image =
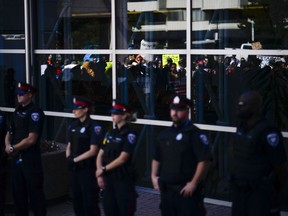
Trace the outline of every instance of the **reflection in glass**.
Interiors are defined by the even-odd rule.
[[[70,112],[71,110],[73,95],[84,95],[95,101],[95,106],[99,106],[100,108],[96,110],[96,114],[101,114],[105,115],[109,114],[107,106],[111,106],[112,97],[111,68],[111,63],[107,61],[107,55],[95,55],[65,55],[61,56],[62,61],[58,60],[60,59],[60,55],[39,56],[39,58],[48,59],[40,65],[39,63],[39,71],[41,71],[39,77],[41,88],[41,101],[43,109],[53,111]]]
[[[183,56],[178,54],[146,55],[137,54],[139,55],[130,54],[123,59],[119,59],[117,65],[117,99],[133,105],[138,111],[138,116],[141,118],[169,120],[169,102],[172,96],[176,94],[186,96],[186,58]]]
[[[21,54],[0,54],[0,81],[1,83],[0,88],[1,86],[0,95],[0,105],[3,106],[11,107],[15,107],[15,88],[17,85],[19,81],[25,81],[25,76],[26,78],[25,71],[25,56]]]
[[[118,26],[124,25],[124,29],[116,28],[120,29],[116,31],[117,38],[124,36],[121,41],[121,43],[125,42],[128,43],[128,47],[124,47],[119,43],[117,43],[117,48],[129,49],[168,49],[182,49],[186,47],[186,1],[171,1],[167,0],[167,4],[162,3],[159,1],[122,1],[117,3],[122,5],[118,8],[116,12],[119,16],[119,21]],[[151,43],[153,42],[158,44],[154,47],[143,47],[142,41]],[[123,10],[125,8],[125,13]]]
[[[288,89],[287,83],[288,79],[288,65],[287,56],[256,56],[251,55],[239,58],[238,56],[192,56],[192,98],[195,103],[195,109],[193,115],[194,120],[199,123],[227,125],[231,126],[237,124],[235,109],[238,98],[242,92],[251,89],[258,90],[263,97],[264,105],[263,114],[271,121],[284,131],[288,129],[287,101]]]
[[[101,1],[103,0],[91,1],[87,0],[79,1],[64,0],[62,1],[41,1],[39,6],[38,15],[39,18],[38,29],[39,36],[38,47],[44,49],[108,49],[110,45],[111,5],[110,1]]]
[[[202,1],[192,1],[192,48],[199,49],[219,49],[229,48],[240,49],[241,44],[249,42],[251,43],[258,42],[262,45],[264,49],[287,49],[288,44],[287,37],[287,28],[285,27],[287,24],[287,4],[284,0],[276,1],[264,1],[266,2],[256,0],[254,1],[240,0],[221,1],[206,0]]]
[[[15,1],[0,1],[0,49],[24,49],[25,44],[24,39],[25,39],[24,26],[24,1],[21,1],[17,2],[17,6],[15,6]]]

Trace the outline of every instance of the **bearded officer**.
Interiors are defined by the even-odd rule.
[[[151,177],[154,189],[160,191],[161,201],[160,208],[162,216],[178,216],[205,215],[205,210],[203,204],[203,199],[201,192],[203,178],[208,168],[209,162],[211,158],[211,153],[209,147],[208,137],[194,125],[189,119],[189,109],[193,106],[192,101],[184,97],[179,96],[175,96],[172,101],[170,107],[170,116],[174,124],[159,134],[152,163],[152,168]]]

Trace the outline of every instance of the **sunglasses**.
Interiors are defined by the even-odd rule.
[[[20,92],[16,94],[19,96],[23,96],[27,94],[28,93],[21,92],[20,94]]]

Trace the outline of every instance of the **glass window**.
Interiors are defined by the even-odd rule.
[[[110,1],[102,1],[100,0],[96,2],[87,0],[79,1],[40,1],[38,8],[38,35],[39,33],[38,39],[37,48],[48,49],[109,49],[111,35],[110,31],[111,27],[111,5]]]
[[[119,49],[171,49],[180,49],[185,48],[186,44],[186,5],[185,1],[180,1],[176,9],[172,1],[167,1],[167,5],[162,5],[160,1],[116,1],[117,5],[116,10],[116,23],[117,27],[116,32],[117,39],[116,44]]]
[[[287,56],[241,55],[228,55],[224,56],[210,55],[192,56],[192,77],[191,95],[195,103],[195,109],[193,115],[195,121],[199,123],[210,124],[222,124],[231,126],[236,125],[237,121],[235,113],[235,109],[238,101],[238,98],[242,92],[253,89],[259,91],[263,98],[263,114],[269,119],[285,131],[288,129],[287,100],[288,91],[287,80]]]
[[[97,107],[94,114],[98,114],[107,115],[111,105],[112,95],[111,66],[107,55],[96,54],[68,55],[55,55],[52,54],[48,55],[38,55],[38,64],[37,69],[38,73],[35,82],[39,84],[42,108],[49,111],[70,112],[71,110],[73,95],[83,95],[88,97],[95,101]]]
[[[242,49],[241,45],[248,42],[252,43],[257,42],[261,43],[261,48],[266,49],[287,49],[288,45],[288,41],[287,36],[288,32],[287,27],[287,3],[283,0],[276,3],[272,1],[250,1],[240,0],[222,1],[204,0],[202,4],[197,1],[192,1],[192,48],[213,49],[222,49],[227,48]]]
[[[153,55],[151,54],[130,54],[122,58],[123,57],[118,56],[117,67],[117,99],[128,102],[136,108],[137,108],[139,118],[170,120],[169,113],[169,103],[172,96],[176,94],[186,96],[186,61],[184,55],[174,54]]]
[[[1,1],[0,4],[0,38],[0,49],[23,49],[25,46],[24,40],[25,38],[24,17],[24,1],[21,1],[17,2],[17,6],[15,6],[16,2],[14,1]]]
[[[1,81],[0,88],[1,86],[0,95],[0,106],[14,107],[15,105],[15,89],[19,81],[25,81],[26,77],[25,70],[25,56],[22,54],[0,54],[0,83]]]

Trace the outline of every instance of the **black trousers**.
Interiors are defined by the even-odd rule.
[[[136,206],[137,194],[135,190],[135,186],[133,181],[127,180],[114,180],[109,178],[105,178],[105,189],[103,195],[103,204],[105,215],[106,216],[133,216],[136,210]]]
[[[194,194],[190,197],[183,197],[180,193],[182,186],[178,185],[163,185],[163,183],[161,183],[160,190],[160,194],[161,200],[160,205],[161,215],[164,216],[204,216],[206,212],[204,207],[203,198],[201,195],[200,191],[195,191]]]
[[[13,190],[13,195],[15,206],[15,216],[29,216],[29,207],[28,203],[30,202],[31,208],[34,216],[46,216],[46,209],[45,198],[43,190],[43,171],[38,169],[36,171],[33,167],[25,166],[21,163],[16,163],[15,160],[12,160],[11,169],[11,174]]]
[[[257,215],[262,216],[270,216],[271,203],[273,195],[273,188],[271,183],[267,181],[267,182],[260,181],[254,184],[243,183],[239,184],[236,182],[233,183],[232,204],[232,216],[253,216]]]
[[[2,161],[1,159],[0,164],[0,216],[4,216],[5,199],[6,185],[6,178],[7,174],[6,169],[6,165],[5,161]]]
[[[91,168],[84,168],[80,169],[74,169],[72,172],[72,183],[73,203],[73,207],[74,211],[77,216],[100,216],[100,211],[98,203],[98,190],[97,181],[95,175],[95,170]]]

